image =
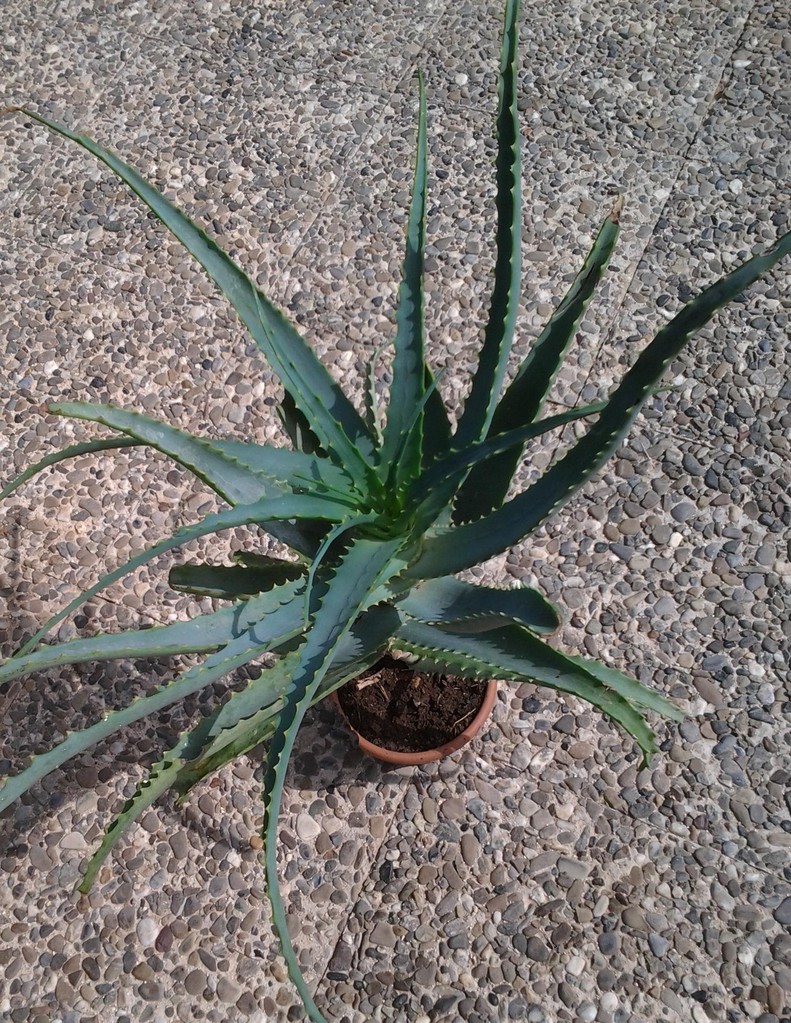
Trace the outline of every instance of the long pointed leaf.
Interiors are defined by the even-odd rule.
[[[539,412],[592,295],[605,270],[617,240],[622,202],[620,196],[600,229],[581,270],[540,334],[496,408],[488,436],[516,429],[534,421]],[[473,470],[459,492],[454,509],[454,522],[468,521],[482,516],[500,505],[504,499],[520,457],[521,449],[514,449]]]
[[[412,579],[452,574],[485,560],[512,547],[560,507],[595,474],[617,448],[653,387],[692,335],[708,322],[717,310],[733,299],[791,251],[791,231],[778,240],[772,248],[748,261],[704,291],[681,310],[651,341],[614,391],[596,422],[578,442],[531,487],[487,516],[472,523],[444,531],[427,541],[424,555],[404,574]]]
[[[192,728],[182,733],[176,744],[149,773],[106,830],[100,845],[90,860],[79,890],[85,892],[89,890],[102,863],[129,825],[164,792],[172,787],[182,798],[193,784],[256,745],[272,733],[290,675],[298,661],[298,653],[293,653],[282,658],[240,692],[230,694],[229,700],[214,714],[201,720]],[[253,703],[251,695],[258,697]]]
[[[501,433],[532,422],[538,414],[574,335],[575,331],[608,264],[617,241],[623,204],[623,199],[619,196],[601,226],[580,271],[534,343],[498,405],[493,418],[491,433]]]
[[[364,418],[370,432],[376,439],[380,448],[383,442],[382,429],[380,419],[380,405],[376,387],[377,383],[376,371],[381,355],[387,346],[384,342],[375,349],[367,364],[366,371],[366,384],[363,396],[364,406]]]
[[[197,782],[269,738],[274,732],[278,717],[283,708],[284,695],[291,677],[299,662],[299,650],[289,652],[263,671],[256,681],[257,687],[254,692],[250,686],[241,692],[233,693],[211,718],[205,719],[194,729],[182,750],[182,763],[173,786],[181,802],[189,789]],[[219,720],[221,714],[226,718],[221,724]]]
[[[292,602],[267,616],[263,621],[256,623],[215,653],[211,654],[200,664],[189,669],[170,684],[149,695],[136,699],[127,707],[110,712],[101,720],[80,732],[72,733],[47,753],[36,756],[22,772],[6,780],[0,792],[0,812],[34,784],[63,763],[111,735],[121,728],[164,708],[181,699],[198,691],[217,679],[246,664],[298,634],[302,626],[301,608]]]
[[[21,676],[55,667],[95,661],[146,658],[213,651],[224,645],[282,605],[296,599],[304,588],[304,582],[297,580],[266,590],[247,600],[211,613],[168,625],[74,639],[61,644],[46,646],[24,656],[16,655],[0,665],[0,685]]]
[[[485,437],[490,425],[506,368],[513,337],[518,307],[521,260],[521,176],[520,146],[516,91],[517,78],[516,73],[519,0],[507,0],[498,80],[497,147],[496,170],[497,192],[496,200],[497,216],[495,277],[490,309],[477,369],[455,436],[458,446],[463,447]]]
[[[230,504],[248,503],[282,493],[281,488],[274,482],[236,462],[204,441],[167,424],[136,412],[107,405],[78,402],[57,402],[49,405],[49,411],[56,414],[99,423],[126,434],[134,440],[148,445],[165,454],[197,476]]]
[[[406,251],[400,288],[392,377],[382,453],[383,465],[388,466],[395,464],[396,474],[389,482],[394,485],[417,474],[421,460],[422,408],[416,428],[409,428],[413,411],[420,407],[425,385],[423,303],[423,285],[427,172],[426,113],[426,98],[422,75],[419,71],[419,112],[417,150],[412,195],[407,230]],[[408,445],[403,447],[408,436]]]
[[[567,411],[493,437],[460,451],[451,451],[425,471],[413,484],[408,495],[408,505],[420,507],[418,522],[422,525],[433,523],[442,510],[448,506],[471,467],[482,469],[484,483],[486,468],[502,453],[516,449],[520,451],[526,442],[569,423],[601,413],[606,403],[600,402]]]
[[[295,653],[287,655],[252,682],[244,693],[234,693],[213,718],[208,736],[201,732],[191,745],[201,745],[199,755],[184,765],[174,787],[182,799],[191,786],[201,779],[270,737],[274,731],[275,725],[293,669]],[[351,629],[338,643],[329,668],[313,699],[314,704],[351,679],[359,676],[376,663],[387,651],[388,641],[398,626],[400,619],[394,608],[379,606],[370,609],[358,617]],[[251,712],[251,700],[257,709]]]
[[[502,589],[472,584],[450,577],[423,581],[409,591],[406,596],[395,601],[396,608],[411,618],[427,624],[447,625],[462,631],[483,631],[493,628],[501,628],[508,621],[520,624],[540,633],[552,633],[561,623],[554,608],[537,590],[524,586]]]
[[[89,441],[76,444],[46,456],[38,462],[23,471],[0,491],[0,499],[8,497],[28,480],[44,469],[67,459],[85,454],[93,453],[108,450],[140,446],[141,442],[125,438],[110,438]]]
[[[50,412],[100,423],[127,434],[132,438],[123,444],[148,444],[189,470],[231,504],[246,503],[283,493],[284,487],[290,488],[289,469],[299,469],[307,475],[312,467],[303,461],[289,462],[293,452],[261,448],[256,445],[239,444],[238,448],[227,442],[211,442],[188,434],[144,415],[112,406],[77,402],[63,402],[49,405]],[[312,550],[312,544],[305,530],[294,524],[285,522],[281,524],[273,524],[272,535],[302,553],[309,554]],[[269,460],[258,454],[263,449],[273,453]],[[337,496],[340,492],[326,487],[327,492]],[[333,471],[335,466],[326,463]],[[304,480],[299,485],[304,489]]]
[[[333,526],[328,532],[312,561],[308,571],[307,582],[307,593],[308,607],[312,607],[312,595],[316,578],[321,570],[323,562],[333,544],[341,539],[344,533],[348,533],[357,527],[372,523],[375,519],[376,515],[367,515],[353,518]],[[306,628],[308,625],[308,613],[306,609]]]
[[[232,694],[217,712],[181,734],[175,746],[152,769],[106,830],[99,847],[91,858],[79,888],[83,892],[89,891],[101,865],[131,823],[164,792],[173,787],[181,799],[196,782],[247,752],[272,734],[283,702],[283,696],[300,655],[297,651],[286,656],[249,683],[245,690]],[[384,608],[366,612],[363,629],[359,619],[339,644],[323,685],[314,700],[322,699],[328,692],[360,674],[375,663],[385,651],[387,640],[396,628],[399,620],[394,611]]]
[[[89,860],[86,871],[76,890],[85,893],[89,892],[101,866],[130,824],[134,821],[165,792],[173,786],[183,765],[182,753],[193,733],[188,731],[182,734],[173,749],[151,768],[146,778],[137,787],[133,796],[127,800],[106,830],[98,847]]]
[[[171,458],[189,470],[231,504],[246,503],[282,493],[284,488],[313,487],[347,497],[352,489],[352,481],[344,472],[329,461],[286,449],[231,440],[199,438],[140,413],[112,406],[79,402],[60,402],[49,405],[50,412],[100,423],[126,434],[138,442],[148,444]]]
[[[454,633],[417,622],[407,621],[398,630],[394,641],[396,649],[427,659],[431,663],[471,677],[499,678],[518,681],[531,681],[581,698],[595,706],[623,728],[638,744],[643,751],[645,761],[656,748],[653,734],[637,709],[617,692],[607,687],[585,667],[552,648],[525,629],[513,625],[479,634]]]
[[[274,731],[276,719],[302,658],[298,640],[286,644],[286,651],[278,661],[249,682],[245,689],[232,693],[210,718],[208,726],[185,749],[185,756],[203,759],[245,733],[246,726],[255,718],[258,728],[267,717]],[[331,657],[329,668],[314,693],[311,703],[315,703],[350,677],[352,672],[359,672],[361,663],[379,659],[386,652],[387,642],[396,630],[401,619],[395,610],[385,607],[363,612],[338,642]]]
[[[633,704],[650,710],[677,721],[683,720],[685,714],[678,706],[624,673],[593,660],[567,655],[568,659],[599,679],[604,685],[618,693]]]
[[[446,452],[450,444],[451,434],[451,424],[446,407],[437,387],[435,377],[427,365],[424,372],[424,391],[428,396],[423,413],[422,459],[421,465],[425,468]]]
[[[201,265],[226,296],[299,408],[305,413],[323,446],[353,473],[357,470],[364,479],[365,460],[373,456],[373,444],[362,420],[351,403],[301,336],[283,315],[253,284],[244,272],[200,229],[132,168],[92,140],[25,108],[15,109],[65,138],[74,142],[103,162],[142,200]]]
[[[264,829],[264,847],[268,893],[272,909],[274,925],[290,975],[302,998],[309,1016],[319,1023],[325,1023],[315,1004],[302,976],[288,933],[284,906],[278,885],[276,856],[277,820],[288,762],[298,728],[307,709],[331,665],[333,655],[341,639],[351,628],[375,589],[386,582],[403,565],[395,560],[401,540],[379,542],[365,539],[354,539],[343,555],[331,578],[323,586],[323,592],[315,587],[312,625],[300,650],[299,663],[292,675],[285,697],[285,704],[269,748],[265,778]]]
[[[405,431],[395,457],[396,463],[395,484],[402,494],[406,485],[418,477],[422,468],[423,456],[422,436],[423,432],[425,412],[427,406],[437,388],[441,373],[430,384],[431,389],[424,393],[413,410],[405,425]]]
[[[267,568],[251,568],[240,566],[219,566],[191,563],[174,566],[170,571],[168,581],[172,589],[220,599],[235,599],[268,590],[289,580],[297,579],[305,574],[305,565],[272,558]]]
[[[47,632],[83,603],[125,575],[155,558],[193,539],[226,529],[254,523],[267,530],[269,522],[285,520],[303,515],[335,521],[343,518],[347,511],[339,505],[324,498],[304,495],[285,495],[234,507],[206,517],[196,524],[179,528],[174,534],[149,548],[104,576],[96,583],[70,602],[65,608],[50,619],[18,652],[17,656],[26,654],[36,646]]]
[[[266,476],[279,482],[290,490],[317,493],[349,500],[354,498],[359,492],[355,490],[354,483],[344,470],[333,464],[329,459],[284,448],[226,439],[207,441],[211,448],[220,452],[226,457],[254,472]]]

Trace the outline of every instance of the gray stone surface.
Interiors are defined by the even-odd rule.
[[[281,823],[283,887],[298,955],[330,1021],[685,1023],[783,1019],[791,1002],[789,847],[789,495],[788,268],[782,266],[716,319],[672,368],[673,390],[649,402],[624,449],[567,509],[523,546],[477,573],[482,579],[535,581],[565,612],[559,642],[632,672],[683,703],[689,719],[659,729],[661,752],[643,769],[631,744],[586,706],[536,687],[502,688],[491,723],[472,747],[421,771],[388,772],[358,755],[325,707],[308,717],[288,780]],[[371,352],[391,334],[415,131],[415,65],[427,69],[431,163],[427,319],[430,355],[452,407],[463,398],[488,300],[493,210],[491,123],[500,3],[397,2],[47,1],[5,0],[0,48],[0,106],[20,101],[86,131],[137,165],[207,227],[299,322],[335,374],[356,393]],[[790,24],[780,4],[739,0],[572,4],[524,2],[519,96],[524,136],[524,284],[515,365],[575,272],[614,194],[627,194],[621,245],[551,397],[558,407],[598,397],[632,359],[637,340],[665,321],[685,297],[787,229]],[[300,1019],[269,928],[260,862],[260,758],[245,758],[199,788],[181,812],[165,799],[117,847],[89,898],[73,894],[81,864],[140,772],[220,688],[122,734],[54,773],[0,821],[0,1022]],[[198,432],[276,438],[277,382],[194,264],[107,172],[19,117],[0,120],[0,480],[95,428],[45,413],[54,398],[109,401],[146,411]],[[77,460],[41,475],[6,503],[0,533],[0,646],[4,655],[100,572],[217,504],[202,487],[158,457],[138,450]],[[20,680],[1,696],[11,770],[55,737],[163,682],[188,659],[87,666]],[[164,560],[120,583],[60,627],[60,638],[171,620],[212,606],[169,591]],[[189,547],[217,559],[245,543],[243,530]],[[556,436],[533,451],[533,465],[545,466],[559,445]]]

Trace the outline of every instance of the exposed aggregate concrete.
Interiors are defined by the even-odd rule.
[[[534,687],[503,688],[491,724],[471,747],[438,765],[392,773],[360,757],[328,708],[311,714],[298,743],[282,807],[282,879],[298,954],[331,1021],[607,1023],[779,1023],[791,1002],[788,668],[791,592],[787,266],[779,268],[720,316],[672,367],[674,390],[651,400],[620,453],[574,502],[526,544],[473,574],[498,582],[535,582],[565,613],[559,643],[636,673],[689,710],[684,724],[659,727],[661,753],[643,770],[631,744],[586,706]],[[138,166],[207,227],[299,322],[334,374],[358,396],[362,369],[392,328],[416,120],[415,65],[427,69],[431,169],[427,264],[429,352],[452,408],[463,399],[488,301],[493,207],[491,136],[500,3],[462,2],[114,2],[5,0],[0,48],[0,104],[22,102],[84,130]],[[789,190],[787,90],[791,33],[783,5],[742,0],[523,5],[519,104],[523,117],[524,285],[515,366],[572,277],[615,193],[627,194],[621,245],[551,397],[559,407],[600,397],[633,357],[637,344],[693,292],[788,229]],[[200,787],[181,812],[166,800],[152,808],[106,864],[90,897],[72,894],[82,865],[111,815],[176,732],[223,693],[222,686],[130,729],[51,775],[0,821],[0,1020],[4,1023],[106,1023],[301,1019],[269,928],[260,856],[260,757],[245,758]],[[55,398],[117,402],[201,433],[278,440],[275,378],[195,265],[111,176],[84,155],[18,118],[0,121],[1,480],[58,447],[102,431],[45,413]],[[204,488],[157,456],[138,450],[78,459],[27,484],[2,509],[0,646],[4,655],[100,572],[219,504]],[[9,738],[2,773],[72,728],[162,683],[190,659],[77,667],[15,682],[1,700]],[[60,627],[59,639],[178,619],[213,605],[170,592],[165,558],[118,584]],[[189,545],[184,554],[222,559],[250,539],[243,529]],[[559,444],[554,437],[532,452],[534,467],[546,465]]]

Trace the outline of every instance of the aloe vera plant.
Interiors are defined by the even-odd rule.
[[[496,265],[489,317],[469,397],[454,427],[424,356],[422,289],[427,176],[426,103],[420,78],[417,152],[397,313],[389,404],[380,417],[372,387],[365,412],[359,413],[292,325],[223,251],[139,174],[101,146],[27,109],[20,112],[87,150],[112,169],[184,245],[227,297],[286,389],[279,411],[292,449],[195,437],[136,412],[105,405],[59,401],[51,411],[105,425],[115,435],[75,445],[44,458],[4,488],[5,497],[46,466],[88,452],[148,444],[193,473],[222,497],[229,507],[177,532],[107,574],[51,619],[0,667],[0,684],[29,672],[86,661],[205,652],[206,658],[157,691],[67,737],[3,784],[0,810],[61,764],[127,725],[196,692],[240,666],[274,654],[273,664],[180,737],[110,824],[79,887],[86,892],[124,827],[169,788],[182,799],[196,782],[267,739],[263,830],[265,865],[274,923],[291,976],[313,1021],[323,1019],[305,983],[288,936],[276,869],[276,824],[289,754],[309,705],[375,664],[387,652],[408,657],[418,667],[478,679],[533,681],[588,701],[634,738],[646,759],[656,748],[644,711],[680,718],[678,707],[617,670],[554,649],[541,637],[557,628],[557,613],[541,595],[529,587],[499,589],[461,581],[454,575],[513,546],[573,496],[612,455],[667,367],[697,329],[791,250],[791,233],[702,292],[659,331],[604,402],[541,418],[543,402],[617,241],[620,201],[605,218],[585,263],[503,394],[503,382],[515,328],[520,278],[520,157],[516,100],[517,0],[507,0],[498,80]],[[172,588],[230,602],[190,621],[49,645],[42,642],[49,631],[80,604],[132,570],[192,539],[241,525],[256,525],[293,549],[295,561],[241,552],[233,565],[181,564],[169,572]],[[506,500],[514,472],[530,440],[575,420],[592,419],[586,431],[535,483]]]

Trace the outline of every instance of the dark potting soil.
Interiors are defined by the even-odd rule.
[[[348,683],[337,691],[340,704],[351,726],[372,743],[398,752],[420,752],[438,747],[454,738],[468,726],[480,708],[486,691],[486,682],[472,681],[449,675],[418,672],[388,657],[365,675]]]

